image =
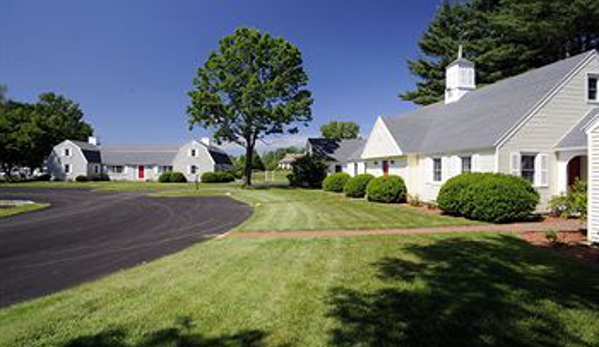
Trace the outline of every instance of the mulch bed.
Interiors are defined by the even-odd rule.
[[[520,234],[522,239],[536,246],[548,249],[562,255],[599,265],[599,246],[588,245],[586,236],[583,231],[558,232],[558,243],[552,243],[546,238],[546,234],[543,232],[528,232]]]

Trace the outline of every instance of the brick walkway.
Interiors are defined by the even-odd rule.
[[[572,220],[553,219],[548,221],[505,224],[486,224],[463,226],[434,227],[426,228],[400,229],[368,230],[321,230],[299,231],[280,231],[276,232],[270,231],[242,232],[236,232],[228,233],[226,237],[241,238],[307,238],[330,237],[347,237],[365,235],[401,235],[424,234],[472,232],[495,232],[518,233],[531,232],[535,231],[540,232],[551,230],[560,231],[578,231],[583,225],[580,221]]]

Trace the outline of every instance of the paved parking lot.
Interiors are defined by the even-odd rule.
[[[12,188],[0,188],[0,199],[10,198],[25,199],[52,204],[50,208],[0,219],[0,307],[53,292],[178,251],[208,237],[223,233],[238,225],[251,215],[252,209],[247,205],[226,197],[200,197],[158,198],[132,192],[99,192],[80,189]]]

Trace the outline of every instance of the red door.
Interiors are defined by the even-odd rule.
[[[387,176],[389,171],[389,162],[387,160],[383,160],[382,163],[382,167],[384,176]]]
[[[145,167],[143,166],[139,166],[138,169],[138,178],[140,179],[144,179],[145,175]]]

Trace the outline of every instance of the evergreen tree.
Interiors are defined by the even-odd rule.
[[[464,44],[465,56],[476,64],[476,78],[478,87],[489,84],[588,50],[599,48],[599,2],[595,0],[472,0],[466,3],[443,3],[419,42],[419,47],[424,55],[408,62],[411,73],[420,78],[415,90],[402,93],[400,97],[420,105],[430,104],[443,99],[445,86],[445,67],[455,59],[458,45]]]

